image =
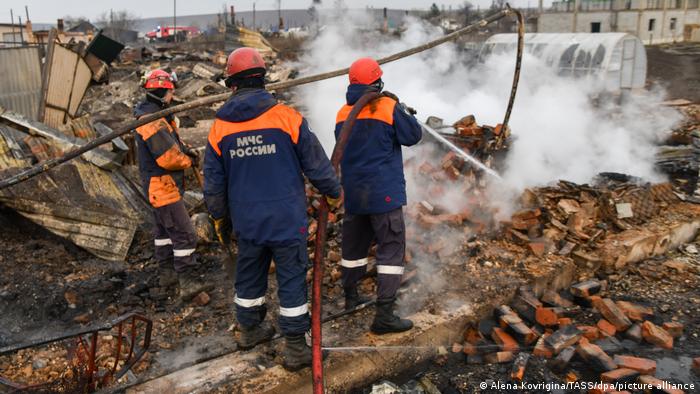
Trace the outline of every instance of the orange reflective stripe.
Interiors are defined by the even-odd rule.
[[[396,103],[396,101],[388,97],[381,97],[371,102],[362,109],[358,115],[357,119],[372,119],[381,121],[390,125],[393,125],[393,113]],[[349,115],[352,109],[352,105],[345,105],[339,111],[336,118],[336,124],[345,121]]]
[[[178,170],[182,170],[191,167],[191,160],[188,156],[181,152],[177,145],[173,145],[173,146],[156,159],[156,163],[161,167],[167,170],[173,171]]]
[[[211,128],[208,138],[209,143],[219,156],[222,154],[218,145],[224,137],[232,134],[251,131],[267,129],[278,129],[288,134],[295,145],[298,142],[300,129],[303,117],[295,110],[282,104],[277,104],[269,110],[262,114],[256,118],[242,122],[231,122],[223,120],[217,118]]]
[[[169,133],[172,130],[169,124],[163,117],[154,121],[141,126],[136,129],[136,130],[142,138],[145,141],[155,134],[161,129],[165,128]]]
[[[160,177],[156,176],[151,177],[149,183],[149,202],[156,208],[168,205],[179,201],[181,198],[179,189],[174,179],[169,175],[165,175]]]

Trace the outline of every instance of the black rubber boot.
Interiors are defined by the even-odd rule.
[[[357,287],[353,287],[349,288],[344,288],[345,298],[344,310],[349,310],[353,309],[359,305],[370,301],[370,298],[359,295]]]
[[[241,327],[241,333],[239,341],[237,343],[240,350],[248,350],[253,348],[260,343],[266,342],[272,339],[275,333],[275,328],[268,322],[264,321],[260,324],[251,328]]]
[[[290,371],[296,371],[311,365],[312,359],[312,350],[307,344],[304,333],[300,335],[286,337],[286,343],[283,352],[283,367]]]
[[[370,329],[374,334],[382,334],[403,332],[409,330],[413,327],[412,321],[394,315],[395,298],[390,298],[388,299],[379,299],[377,300],[375,317]]]

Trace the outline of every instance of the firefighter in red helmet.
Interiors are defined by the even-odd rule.
[[[344,192],[345,214],[342,225],[342,252],[341,269],[345,298],[345,308],[349,310],[365,300],[358,293],[357,284],[366,272],[369,250],[372,242],[376,242],[377,297],[375,318],[370,328],[373,333],[380,334],[405,331],[412,328],[412,322],[394,315],[396,296],[404,270],[405,246],[405,228],[402,206],[406,204],[406,190],[401,147],[414,145],[421,140],[422,129],[413,116],[394,94],[384,92],[380,97],[371,102],[360,111],[349,137],[341,163],[342,184]],[[354,104],[367,92],[381,92],[383,88],[382,71],[378,63],[372,58],[361,58],[354,62],[349,69],[349,84],[346,95],[346,103],[337,114],[335,132],[337,137]]]
[[[241,330],[239,348],[248,349],[273,337],[275,329],[265,320],[268,271],[273,258],[275,262],[279,302],[279,326],[286,340],[283,357],[283,366],[293,371],[311,364],[311,351],[305,339],[310,323],[307,302],[306,274],[308,263],[306,240],[308,236],[304,176],[331,200],[340,196],[340,184],[328,158],[316,136],[311,132],[305,119],[295,110],[278,102],[264,87],[265,64],[259,53],[253,48],[238,48],[230,54],[226,69],[226,85],[232,89],[232,95],[218,111],[209,134],[204,163],[205,182],[204,197],[220,240],[228,243],[228,229],[231,222],[238,244],[238,260],[235,287],[236,316]]]
[[[137,145],[139,170],[145,194],[153,208],[155,258],[163,270],[160,283],[169,284],[171,266],[176,271],[179,288],[180,298],[187,301],[200,292],[211,288],[211,285],[205,285],[200,279],[197,271],[198,265],[195,252],[197,237],[182,198],[184,191],[184,170],[192,166],[192,161],[197,159],[196,151],[184,145],[179,136],[176,118],[168,115],[136,128],[135,138]],[[134,110],[134,114],[138,119],[166,108],[171,102],[175,86],[173,76],[164,70],[154,70],[144,76],[143,86],[146,91],[146,97]]]

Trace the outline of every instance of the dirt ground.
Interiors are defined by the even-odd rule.
[[[666,44],[646,47],[647,53],[647,78],[650,83],[657,83],[666,89],[670,99],[685,99],[695,102],[700,102],[700,43],[684,43],[682,44]]]

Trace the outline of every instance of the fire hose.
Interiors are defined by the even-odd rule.
[[[27,180],[75,158],[136,128],[165,116],[225,100],[229,98],[229,92],[207,97],[171,107],[127,123],[113,132],[100,137],[57,158],[45,161],[0,181],[0,190]],[[323,380],[321,320],[321,289],[323,269],[322,262],[327,231],[328,203],[323,197],[320,202],[316,239],[312,288],[312,373],[314,394],[324,393]],[[501,132],[499,138],[504,135],[510,117],[519,79],[523,47],[524,21],[521,13],[508,5],[504,9],[477,22],[445,36],[427,43],[377,60],[380,65],[419,53],[452,40],[511,14],[516,15],[518,22],[518,38],[517,57],[512,89]],[[360,110],[368,103],[380,95],[376,91],[364,94],[353,107],[342,128],[331,158],[331,161],[337,173],[347,140]],[[283,82],[265,85],[268,90],[279,90],[323,80],[347,74],[348,68],[342,69]]]
[[[325,198],[321,198],[317,221],[318,225],[316,237],[313,267],[312,294],[312,325],[311,329],[312,343],[312,372],[313,394],[324,394],[321,304],[321,288],[323,273],[323,258],[326,239],[328,212],[328,203]],[[360,111],[370,102],[381,95],[376,92],[367,92],[354,104],[348,117],[341,128],[337,141],[332,154],[331,162],[337,174],[339,171],[339,165],[343,156],[344,150],[355,122]],[[524,18],[520,12],[512,9],[508,6],[507,10],[511,11],[516,15],[518,23],[518,42],[515,68],[512,87],[504,119],[497,143],[502,144],[501,136],[505,135],[515,98],[519,80],[524,40]],[[423,124],[422,127],[442,143],[444,139],[436,132]],[[498,178],[496,173],[486,167],[481,169]],[[447,141],[452,149],[462,150]],[[472,157],[462,151],[461,153],[470,157]]]
[[[164,109],[136,120],[128,122],[110,133],[106,134],[70,151],[59,157],[48,160],[27,168],[12,176],[0,180],[0,190],[30,179],[55,167],[71,160],[143,125],[166,116],[226,100],[230,97],[230,93],[223,93],[206,97]],[[512,14],[521,15],[518,11],[507,5],[506,8],[472,24],[440,38],[426,43],[388,56],[377,60],[379,64],[389,63],[427,50],[456,39],[463,35],[476,30]],[[266,85],[267,90],[282,90],[347,74],[350,68],[344,68],[337,70],[313,75],[283,82],[274,83]],[[519,16],[519,21],[523,18]]]
[[[312,349],[312,368],[313,390],[314,394],[320,394],[324,393],[323,378],[322,353],[321,290],[323,271],[323,260],[326,238],[329,205],[325,198],[321,198],[317,221],[318,225],[316,236],[313,269],[312,292],[312,316],[311,327]],[[355,103],[341,129],[331,157],[331,163],[338,174],[339,166],[343,156],[344,150],[353,127],[360,111],[371,101],[379,97],[381,93],[375,92],[367,92]]]

